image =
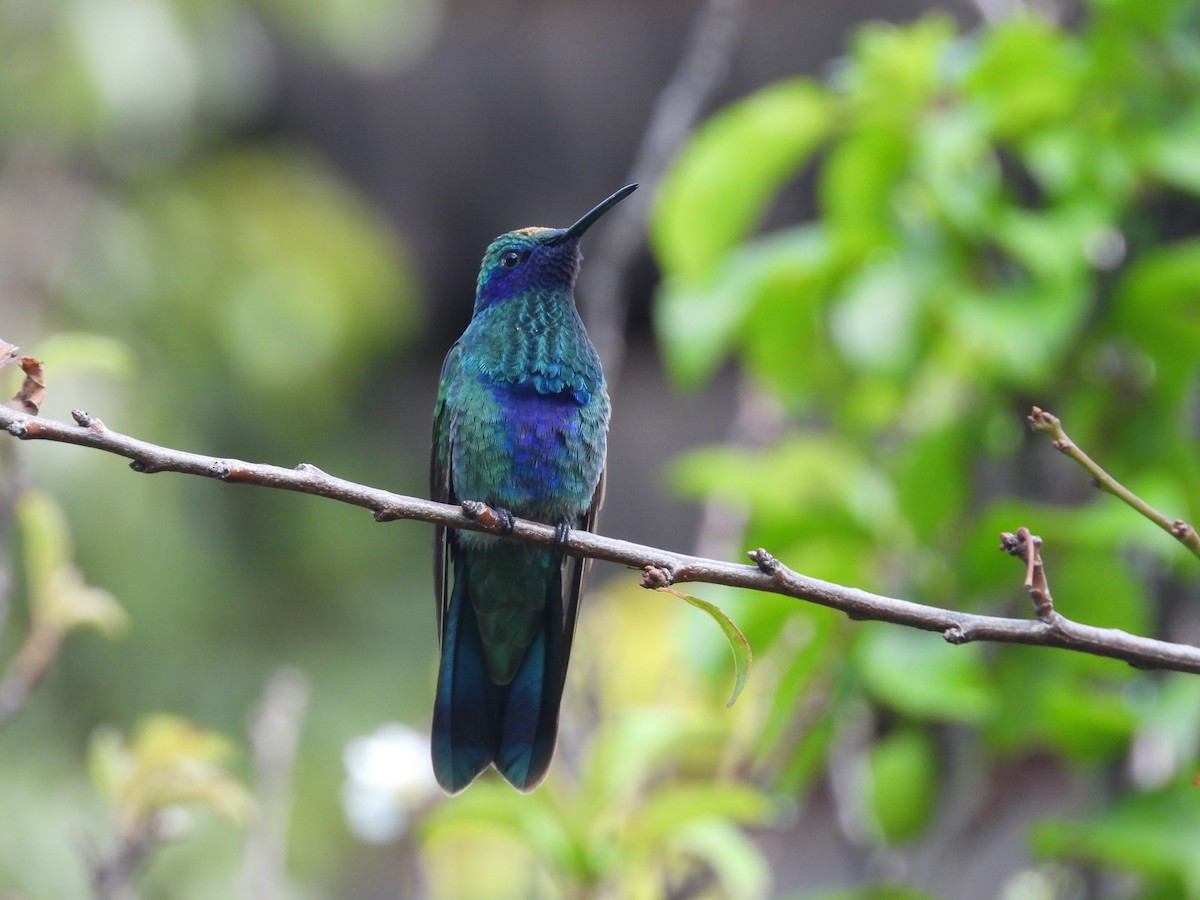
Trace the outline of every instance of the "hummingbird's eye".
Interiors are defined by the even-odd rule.
[[[503,268],[508,269],[512,269],[524,261],[528,253],[510,250],[502,254],[500,258],[500,263]]]

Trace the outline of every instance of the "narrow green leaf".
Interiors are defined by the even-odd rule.
[[[752,662],[752,651],[749,643],[735,623],[717,606],[701,599],[671,588],[659,588],[658,590],[675,595],[709,615],[720,627],[729,643],[734,657],[735,673],[735,683],[726,707],[731,707],[736,701],[745,685]]]

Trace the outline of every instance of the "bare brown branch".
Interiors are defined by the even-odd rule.
[[[1147,638],[1073,622],[1056,613],[1048,619],[1018,619],[960,612],[881,595],[812,578],[793,571],[762,549],[751,551],[752,566],[686,555],[577,530],[570,532],[564,543],[554,527],[516,518],[508,535],[515,540],[547,547],[563,547],[570,555],[614,562],[641,571],[648,587],[690,582],[716,584],[775,593],[837,609],[856,619],[877,620],[939,633],[952,644],[987,641],[1055,647],[1127,661],[1133,666],[1200,673],[1200,648]],[[169,449],[114,432],[86,413],[76,412],[76,426],[0,407],[0,426],[18,438],[76,444],[127,457],[136,471],[182,473],[321,496],[371,510],[377,520],[412,519],[459,529],[497,533],[508,524],[498,515],[469,515],[460,507],[388,492],[331,476],[305,463],[292,469],[207,456]]]
[[[57,655],[61,644],[62,634],[56,629],[43,623],[32,628],[0,677],[0,728],[4,725],[23,708],[33,688],[40,682],[46,671]]]

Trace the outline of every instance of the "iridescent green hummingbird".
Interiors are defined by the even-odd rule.
[[[434,418],[431,481],[431,497],[444,502],[483,501],[509,524],[516,516],[556,526],[562,543],[570,529],[593,529],[602,496],[610,406],[601,365],[575,306],[573,291],[581,260],[580,239],[591,225],[638,186],[632,183],[620,189],[566,229],[526,228],[501,235],[490,244],[481,264],[472,320],[444,360]],[[556,744],[559,710],[586,565],[559,550],[531,546],[488,534],[439,528],[435,535],[435,575],[441,656],[433,720],[432,756],[437,780],[451,794],[462,790],[491,763],[517,789],[531,791],[545,778]]]

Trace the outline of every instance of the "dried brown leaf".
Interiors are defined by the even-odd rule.
[[[25,374],[22,384],[16,395],[4,403],[4,406],[35,416],[39,411],[45,396],[44,370],[41,361],[32,357],[24,356],[19,358],[21,367]],[[0,367],[7,362],[0,358]],[[0,354],[7,352],[0,348]],[[11,357],[6,361],[11,361]]]

